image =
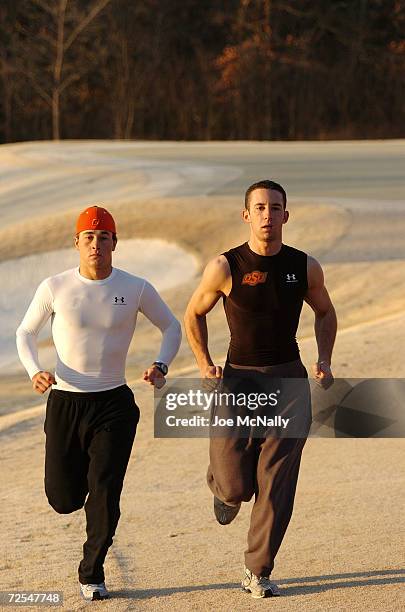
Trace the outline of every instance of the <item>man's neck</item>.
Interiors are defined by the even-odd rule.
[[[92,280],[103,280],[109,276],[112,272],[112,266],[109,266],[109,268],[96,269],[80,264],[79,271],[80,275],[87,279]]]
[[[281,250],[282,244],[282,239],[269,242],[259,241],[253,236],[251,236],[248,242],[249,248],[255,253],[259,255],[266,256],[270,256],[275,255]]]

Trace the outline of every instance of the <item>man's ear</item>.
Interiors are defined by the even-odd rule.
[[[244,208],[242,211],[242,218],[244,222],[249,223],[250,223],[250,212],[248,209]]]
[[[118,240],[116,237],[114,240],[113,238],[113,244],[112,251],[116,251],[115,250]]]
[[[285,210],[284,213],[283,224],[287,223],[287,222],[289,218],[289,211]]]
[[[74,238],[74,245],[76,249],[79,249],[79,237],[77,234]]]

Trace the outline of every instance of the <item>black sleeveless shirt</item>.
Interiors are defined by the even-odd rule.
[[[299,358],[299,351],[296,336],[303,300],[308,288],[307,273],[307,255],[303,252],[283,244],[279,252],[272,256],[264,256],[254,253],[246,243],[223,253],[229,264],[232,275],[232,288],[228,297],[224,297],[224,307],[231,335],[228,357],[229,362],[236,365],[251,366],[268,366],[293,361]]]

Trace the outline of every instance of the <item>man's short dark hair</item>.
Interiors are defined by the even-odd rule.
[[[283,201],[284,209],[286,209],[287,199],[286,193],[283,187],[279,184],[271,180],[261,180],[249,186],[246,192],[245,197],[245,207],[248,211],[250,206],[249,199],[250,195],[253,191],[257,189],[261,189],[274,190],[279,192],[283,197]]]

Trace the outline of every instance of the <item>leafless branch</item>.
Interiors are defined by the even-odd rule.
[[[64,50],[67,51],[76,39],[77,37],[105,7],[109,4],[111,0],[98,0],[85,18],[83,18],[67,39],[64,46]]]
[[[32,4],[36,5],[49,14],[54,17],[56,12],[55,7],[50,4],[49,4],[43,0],[31,0]]]

